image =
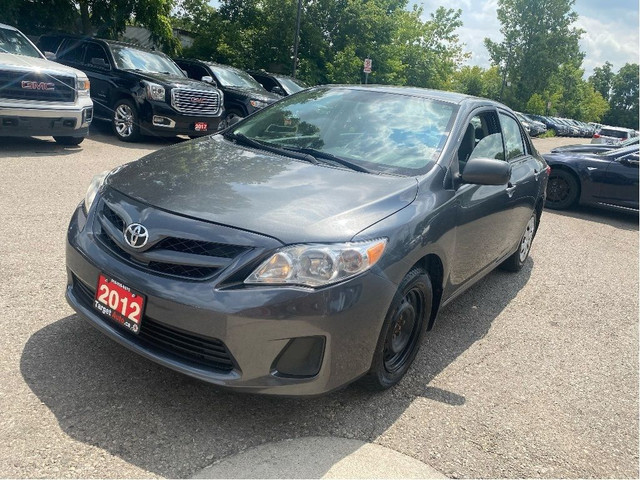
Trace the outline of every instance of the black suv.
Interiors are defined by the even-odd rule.
[[[285,75],[270,73],[263,70],[247,72],[256,80],[267,90],[278,95],[287,96],[302,90],[309,88],[306,84],[300,80]]]
[[[215,86],[187,78],[182,70],[167,56],[160,52],[125,43],[98,39],[67,36],[63,38],[56,52],[56,61],[80,69],[86,73],[91,83],[91,97],[94,103],[95,118],[110,121],[118,138],[125,141],[136,141],[141,134],[168,136],[183,134],[195,137],[215,132],[225,126],[221,92]]]
[[[279,100],[281,96],[269,92],[246,72],[230,66],[193,59],[183,59],[179,58],[174,60],[187,74],[190,78],[200,80],[204,79],[217,85],[224,94],[224,106],[227,112],[227,119],[231,120],[235,117],[244,117]]]

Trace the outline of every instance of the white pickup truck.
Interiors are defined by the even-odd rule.
[[[93,103],[90,97],[90,86],[88,78],[82,71],[50,61],[16,28],[0,23],[0,137],[14,136],[53,136],[56,142],[65,145],[79,145],[88,134],[89,126],[93,117]]]

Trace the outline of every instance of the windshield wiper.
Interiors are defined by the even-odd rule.
[[[293,151],[289,149],[280,147],[266,142],[256,140],[248,137],[240,133],[224,133],[225,138],[230,139],[242,144],[255,148],[287,156],[306,161],[313,164],[319,164],[318,160],[311,154],[304,152]]]
[[[338,156],[334,155],[330,153],[311,148],[304,148],[282,147],[295,152],[297,152],[312,155],[316,158],[318,158],[332,162],[337,163],[350,169],[356,171],[366,173],[374,173],[373,171],[367,168]]]

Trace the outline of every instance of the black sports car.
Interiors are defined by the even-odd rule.
[[[639,183],[638,177],[639,147],[637,144],[601,153],[579,153],[573,152],[551,153],[543,156],[551,168],[547,189],[546,207],[557,209],[563,209],[568,208],[577,203],[610,207],[627,210],[638,210],[639,193],[638,189]]]
[[[576,153],[601,153],[624,147],[635,145],[638,145],[640,137],[633,137],[616,145],[603,143],[601,144],[594,144],[590,143],[584,144],[569,145],[557,147],[551,150],[551,153],[567,153],[571,152]]]

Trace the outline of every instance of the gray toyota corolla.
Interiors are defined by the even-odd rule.
[[[431,328],[441,307],[499,265],[517,272],[525,263],[542,213],[548,168],[511,110],[496,102],[452,93],[401,87],[330,86],[311,89],[283,99],[218,134],[166,148],[95,177],[69,225],[67,249],[68,286],[65,295],[73,308],[103,333],[132,350],[167,367],[211,383],[248,392],[289,395],[321,394],[361,378],[371,388],[386,389],[399,381],[411,365],[425,332]]]

